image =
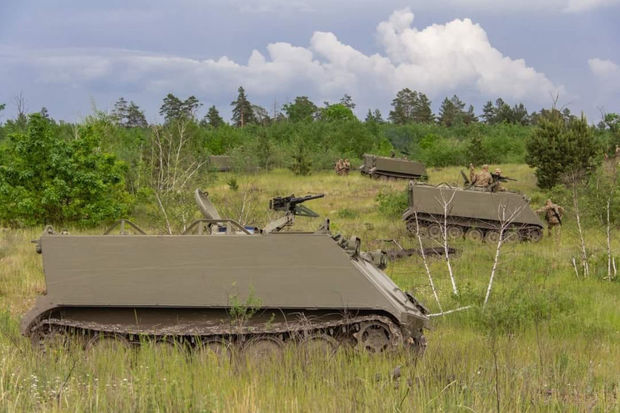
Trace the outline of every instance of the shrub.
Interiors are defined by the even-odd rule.
[[[127,215],[132,199],[126,191],[124,182],[125,166],[113,155],[100,152],[100,136],[92,125],[81,126],[78,137],[72,140],[65,140],[60,136],[54,123],[39,114],[29,116],[27,128],[24,132],[13,132],[0,150],[0,203],[3,207],[0,211],[0,221],[13,226],[27,225],[76,223],[80,226],[92,226]]]
[[[382,192],[377,195],[376,200],[378,203],[378,208],[381,213],[387,216],[392,217],[397,217],[401,215],[407,209],[408,205],[408,200],[407,193],[403,191],[404,192]]]

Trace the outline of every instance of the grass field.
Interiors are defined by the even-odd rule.
[[[450,244],[460,251],[451,259],[460,294],[453,296],[444,259],[430,259],[430,269],[439,290],[439,297],[444,310],[472,304],[469,310],[433,318],[433,329],[427,332],[428,350],[419,360],[404,351],[381,355],[338,353],[334,357],[304,360],[292,349],[277,363],[247,366],[170,349],[146,346],[137,350],[107,351],[103,348],[88,352],[78,348],[39,354],[18,332],[19,318],[45,289],[40,259],[29,240],[36,239],[42,229],[0,231],[0,411],[348,411],[461,411],[465,412],[512,411],[618,411],[620,384],[620,283],[606,280],[605,230],[590,222],[586,226],[586,240],[591,258],[591,277],[576,277],[570,258],[579,257],[578,236],[569,210],[561,234],[534,244],[504,244],[494,286],[486,311],[480,309],[491,270],[496,247],[462,240]],[[273,196],[324,192],[326,197],[306,204],[322,215],[331,217],[333,231],[362,237],[364,250],[386,247],[380,239],[397,238],[405,247],[414,247],[417,240],[408,237],[401,219],[380,212],[376,198],[379,193],[403,191],[407,183],[375,181],[354,174],[344,178],[326,172],[300,178],[280,169],[267,174],[236,177],[239,189],[234,192],[227,183],[232,176],[224,173],[206,187],[223,214],[262,225],[272,216],[266,209],[268,199]],[[410,290],[433,312],[438,312],[420,256],[390,263],[386,272],[404,289]],[[547,196],[536,189],[532,171],[524,165],[501,165],[505,174],[520,180],[507,187],[526,193],[537,208]],[[432,183],[457,183],[457,167],[429,171]],[[298,229],[315,229],[322,220],[298,218]],[[615,227],[613,245],[616,256],[620,246],[620,238]],[[395,366],[401,366],[401,377],[395,381],[391,376]]]

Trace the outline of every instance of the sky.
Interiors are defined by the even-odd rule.
[[[193,94],[202,102],[199,118],[214,104],[227,120],[239,86],[243,86],[250,100],[271,112],[298,96],[307,96],[318,105],[335,102],[348,93],[356,104],[355,112],[362,120],[369,109],[380,109],[386,118],[394,95],[405,87],[427,93],[436,112],[442,100],[455,94],[480,113],[485,102],[501,97],[509,104],[524,103],[530,111],[553,105],[586,115],[595,124],[603,113],[620,112],[620,0],[409,0],[226,0],[116,0],[96,1],[74,0],[1,0],[0,5],[0,103],[6,103],[0,122],[16,115],[17,97],[22,96],[27,112],[39,111],[44,105],[54,119],[79,122],[95,110],[110,111],[119,96],[138,104],[152,123],[162,120],[158,112],[164,96],[170,92],[183,99]]]

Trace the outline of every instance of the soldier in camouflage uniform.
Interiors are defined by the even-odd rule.
[[[492,174],[494,180],[492,190],[494,192],[502,192],[507,190],[501,185],[502,172],[500,168],[496,168],[493,175]]]
[[[349,160],[348,159],[344,159],[343,164],[343,173],[344,175],[348,175],[351,167],[351,164]]]
[[[475,176],[472,182],[474,189],[481,190],[488,190],[490,186],[493,182],[493,178],[489,172],[489,168],[486,164],[482,166],[482,170],[477,174]]]
[[[552,202],[551,199],[548,199],[545,205],[536,211],[538,213],[545,213],[544,217],[548,225],[548,235],[551,236],[552,231],[553,227],[562,225],[562,217],[564,213],[564,208]]]

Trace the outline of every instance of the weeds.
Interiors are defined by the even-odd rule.
[[[619,281],[602,280],[607,272],[606,232],[586,222],[585,243],[602,247],[598,254],[591,256],[591,278],[576,280],[570,259],[580,238],[574,220],[566,222],[559,240],[545,237],[540,243],[506,244],[502,250],[502,260],[485,312],[480,311],[496,247],[459,240],[450,243],[461,252],[451,260],[459,277],[459,296],[453,295],[443,260],[427,259],[442,305],[449,309],[473,303],[472,309],[433,319],[433,329],[427,332],[428,347],[423,357],[417,359],[406,350],[379,355],[339,352],[329,360],[317,356],[309,362],[290,349],[275,364],[238,370],[233,364],[176,349],[164,353],[152,345],[110,352],[95,350],[91,355],[77,348],[42,355],[32,350],[29,340],[19,335],[19,318],[45,290],[40,258],[29,241],[38,237],[41,229],[0,232],[0,244],[5,254],[0,259],[0,411],[390,411],[415,412],[438,411],[497,411],[498,396],[503,411],[617,411],[620,385],[620,320],[618,314]],[[397,238],[404,248],[418,247],[419,240],[407,237],[399,214],[387,216],[378,210],[377,197],[388,185],[394,193],[405,192],[406,182],[377,182],[352,174],[346,179],[322,172],[306,178],[283,170],[252,176],[253,185],[265,190],[253,192],[257,211],[265,210],[269,198],[280,194],[328,192],[326,198],[314,201],[311,208],[326,217],[346,208],[360,215],[333,219],[337,232],[361,235],[366,247],[370,240]],[[409,290],[433,312],[438,310],[421,257],[414,256],[390,265],[387,272],[403,290]],[[231,191],[223,178],[218,185],[207,188],[221,211],[229,204],[241,205],[244,191]],[[537,199],[545,199],[545,195],[535,191],[529,168],[510,164],[501,168],[520,181],[513,185]],[[249,293],[231,290],[231,306],[241,319],[263,304]],[[449,168],[431,174],[434,184],[458,175],[458,168]],[[314,230],[322,219],[297,220],[296,229]],[[611,250],[618,251],[620,239],[611,237]],[[393,379],[395,366],[401,366],[398,381]],[[494,348],[490,348],[490,334],[495,336]],[[139,216],[133,220],[148,228]],[[268,220],[267,216],[256,216],[256,220]]]

